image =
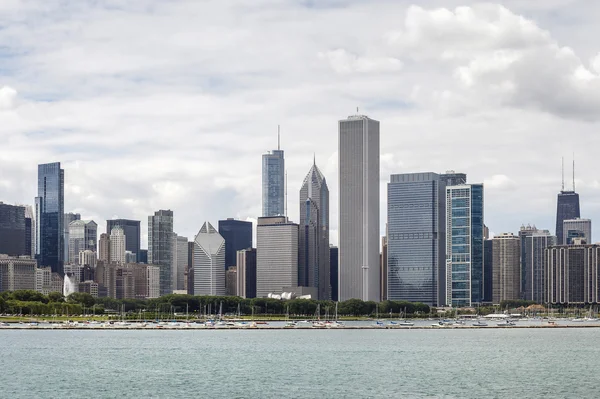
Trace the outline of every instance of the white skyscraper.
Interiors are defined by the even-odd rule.
[[[188,237],[179,236],[174,233],[173,237],[172,276],[172,286],[174,291],[179,290],[184,290],[185,273],[187,269],[188,261]]]
[[[257,230],[256,288],[256,298],[267,297],[268,293],[281,294],[284,287],[298,287],[298,224],[292,223],[284,216],[277,217],[262,217],[258,219]]]
[[[70,252],[65,253],[65,259],[71,264],[78,264],[79,258],[79,253],[86,250],[97,251],[97,224],[92,220],[82,220],[78,219],[69,223],[68,228],[68,241],[68,251]]]
[[[110,260],[111,262],[123,264],[126,263],[126,239],[124,231],[121,227],[115,227],[111,230],[110,237]]]
[[[353,298],[375,301],[380,301],[379,269],[379,234],[380,186],[379,182],[380,172],[380,139],[379,122],[362,115],[355,115],[339,121],[339,282],[339,300],[342,301]]]
[[[209,222],[205,222],[197,235],[196,234],[193,255],[194,283],[194,295],[225,295],[225,240]]]

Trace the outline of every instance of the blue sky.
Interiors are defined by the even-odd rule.
[[[560,188],[560,158],[575,153],[577,186],[582,202],[582,216],[594,219],[600,211],[600,185],[595,168],[600,112],[600,47],[597,43],[600,3],[578,0],[515,0],[491,3],[426,0],[417,3],[390,0],[309,2],[277,0],[233,1],[33,1],[3,0],[0,9],[0,202],[32,204],[36,191],[36,164],[61,160],[66,171],[66,211],[78,212],[105,228],[105,219],[116,217],[140,219],[145,228],[148,215],[161,208],[175,211],[175,232],[192,238],[206,220],[214,224],[222,218],[256,219],[261,209],[260,155],[276,146],[277,124],[281,125],[289,183],[289,217],[298,220],[298,191],[315,155],[331,189],[332,243],[337,241],[337,121],[359,110],[381,121],[381,232],[386,226],[386,184],[391,173],[457,170],[468,174],[469,181],[486,183],[486,222],[493,233],[516,232],[523,222],[553,230],[557,193]]]

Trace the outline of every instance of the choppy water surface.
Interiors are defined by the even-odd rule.
[[[0,397],[5,398],[163,398],[186,397],[229,398],[400,398],[436,397],[453,398],[600,398],[598,375],[600,364],[599,328],[586,329],[388,330],[324,330],[130,331],[32,331],[0,330]]]

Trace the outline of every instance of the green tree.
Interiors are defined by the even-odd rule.
[[[11,298],[18,301],[31,302],[39,302],[46,303],[48,302],[48,298],[39,292],[32,290],[16,290],[11,293]]]
[[[65,300],[63,294],[59,292],[50,292],[48,295],[49,302],[64,302]]]
[[[95,304],[95,300],[91,294],[87,293],[82,293],[76,292],[71,294],[67,297],[67,301],[70,303],[74,303],[82,305],[86,307],[91,307]]]

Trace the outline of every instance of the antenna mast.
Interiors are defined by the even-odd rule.
[[[278,125],[278,150],[280,150],[280,125]]]
[[[289,215],[287,215],[288,197],[288,189],[287,182],[288,184],[287,173],[287,169],[285,172],[285,205],[284,212],[286,217]]]
[[[562,167],[562,182],[561,191],[564,191],[564,157],[561,157]]]
[[[574,152],[573,155],[573,192],[575,192],[575,167]]]

